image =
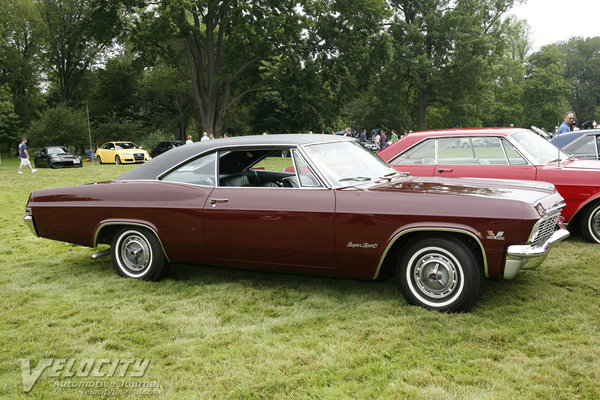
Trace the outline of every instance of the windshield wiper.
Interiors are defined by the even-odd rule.
[[[356,176],[354,177],[347,177],[339,179],[339,182],[348,181],[370,181],[371,179],[370,177],[362,176]]]

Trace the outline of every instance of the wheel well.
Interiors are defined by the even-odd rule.
[[[586,213],[589,209],[598,206],[600,203],[600,198],[596,198],[586,204],[578,210],[569,222],[568,227],[571,232],[580,232],[581,221],[582,215]]]
[[[97,232],[95,241],[95,245],[102,244],[111,244],[112,238],[116,233],[120,229],[129,225],[125,224],[117,224],[113,225],[108,225],[101,227],[99,231]]]
[[[147,225],[138,223],[133,223],[123,222],[121,223],[110,223],[100,226],[95,236],[93,245],[96,246],[100,244],[106,244],[110,245],[115,234],[121,229],[125,227],[131,227],[144,228],[151,232],[155,236],[159,243],[168,262],[170,262],[170,259],[158,234],[155,229]]]
[[[474,238],[467,234],[459,232],[443,231],[417,231],[404,234],[396,240],[385,256],[380,269],[378,279],[387,279],[395,276],[396,261],[403,250],[416,241],[426,238],[446,238],[451,237],[459,240],[472,250],[475,256],[480,262],[480,267],[486,276],[487,276],[484,266],[484,257],[480,245]]]

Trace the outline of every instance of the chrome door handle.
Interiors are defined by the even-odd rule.
[[[221,199],[211,198],[210,200],[209,198],[209,203],[214,207],[216,207],[216,203],[224,203],[228,202],[228,199]]]
[[[438,171],[439,173],[446,172],[451,172],[454,170],[451,168],[439,168]]]

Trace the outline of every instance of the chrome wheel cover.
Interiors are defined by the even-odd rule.
[[[145,238],[139,235],[130,235],[121,242],[120,249],[120,258],[124,267],[134,272],[140,272],[148,268],[151,262],[151,250],[149,245]]]
[[[455,262],[443,254],[439,253],[429,253],[424,255],[415,262],[413,270],[413,279],[419,290],[430,298],[441,299],[451,296],[457,289],[459,285],[459,273]]]
[[[597,242],[598,241],[600,240],[600,208],[599,206],[591,215],[589,221],[589,225],[591,229],[593,234],[596,238]]]

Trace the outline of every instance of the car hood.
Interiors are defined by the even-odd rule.
[[[377,183],[368,190],[381,191],[412,192],[424,194],[430,194],[472,196],[518,200],[533,204],[556,192],[554,185],[544,182],[516,180],[506,180],[475,178],[448,178],[426,177],[410,177]],[[553,206],[548,204],[543,206]]]
[[[120,153],[147,153],[147,152],[145,149],[135,148],[132,149],[123,149],[115,150],[115,152]]]
[[[587,160],[575,159],[565,162],[561,162],[561,167],[567,169],[583,169],[596,170],[600,170],[600,160]]]

